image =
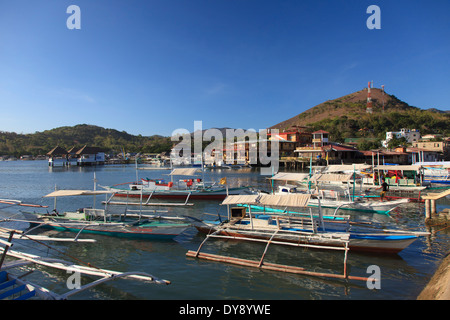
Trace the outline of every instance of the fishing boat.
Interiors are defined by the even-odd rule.
[[[75,295],[103,283],[121,278],[124,279],[142,281],[148,283],[169,285],[170,281],[158,278],[150,274],[143,272],[121,272],[100,268],[90,263],[85,263],[85,265],[77,265],[65,260],[39,256],[14,250],[10,250],[13,244],[14,235],[23,233],[19,230],[9,229],[2,228],[2,232],[9,234],[6,241],[0,239],[0,243],[4,246],[0,248],[0,300],[27,300],[31,299],[48,300],[66,300]],[[40,272],[36,266],[42,266],[55,270],[64,270],[69,273],[76,273],[90,276],[82,278],[83,280],[94,277],[99,277],[97,279],[85,284],[75,284],[67,285],[68,292],[60,293],[55,292],[33,282],[28,281],[27,279],[32,273],[36,280],[36,273]],[[46,251],[53,249],[45,243]],[[34,241],[34,239],[27,237],[21,237],[24,239]],[[42,237],[35,245],[42,244]],[[45,279],[51,274],[46,271]],[[7,257],[15,258],[7,262]],[[77,259],[79,263],[82,260]]]
[[[228,195],[245,193],[249,187],[243,187],[229,188],[224,178],[219,182],[207,183],[203,179],[195,176],[200,169],[194,168],[177,168],[172,170],[170,174],[171,181],[167,181],[163,179],[152,179],[144,178],[137,182],[122,183],[111,186],[103,186],[104,189],[114,192],[116,197],[125,197],[146,198],[150,197],[158,199],[185,199],[206,200],[223,200]],[[182,176],[184,178],[174,182],[173,179],[174,176]]]
[[[320,248],[321,246],[342,247],[344,243],[348,243],[348,248],[353,251],[397,253],[406,248],[420,236],[428,233],[406,231],[369,228],[362,226],[356,226],[350,223],[349,216],[336,216],[336,219],[324,219],[320,209],[318,215],[314,216],[310,210],[309,215],[304,213],[296,215],[279,214],[275,215],[271,212],[252,214],[252,205],[267,207],[290,208],[293,212],[295,208],[307,208],[312,196],[307,194],[272,195],[262,194],[260,195],[230,196],[223,201],[221,205],[236,206],[229,210],[229,218],[226,222],[197,220],[193,224],[200,232],[237,239],[253,238],[280,243],[300,243]]]
[[[89,233],[110,236],[131,238],[138,239],[155,239],[163,240],[172,239],[190,227],[189,223],[170,220],[162,216],[152,217],[141,214],[137,215],[137,219],[125,213],[119,215],[117,219],[115,215],[108,211],[108,207],[106,204],[104,209],[88,208],[82,208],[75,211],[71,211],[59,212],[56,208],[56,203],[55,208],[52,212],[43,213],[31,212],[22,212],[29,223],[35,228],[48,228],[63,231],[77,232],[78,234],[85,233]],[[102,190],[57,190],[43,197],[54,197],[56,199],[60,197],[75,196],[88,196],[107,195],[111,192]]]
[[[424,175],[423,179],[428,182],[432,184],[442,185],[450,185],[450,165],[447,161],[445,164],[439,164],[439,163],[432,165],[424,165],[424,172],[423,170]]]
[[[340,209],[345,210],[359,211],[371,213],[387,214],[399,206],[408,203],[409,199],[404,198],[395,200],[380,201],[375,198],[371,198],[367,196],[356,195],[352,201],[352,196],[346,189],[343,193],[343,197],[339,191],[331,190],[319,190],[316,195],[317,197],[310,200],[308,206],[315,207],[319,207],[319,201],[322,208]],[[301,191],[295,187],[287,186],[280,186],[275,194],[284,195],[282,194],[297,193],[304,193],[307,191]]]

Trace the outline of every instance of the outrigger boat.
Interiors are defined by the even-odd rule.
[[[355,187],[352,188],[353,192],[351,191],[350,186],[353,174],[347,174],[321,173],[311,177],[311,182],[314,183],[315,188],[301,189],[297,186],[288,184],[278,186],[277,190],[273,194],[283,195],[297,193],[308,193],[315,194],[316,197],[310,199],[307,206],[315,207],[319,207],[319,201],[322,208],[327,208],[349,210],[383,214],[387,214],[398,206],[408,203],[410,199],[402,199],[383,201],[373,197],[369,197],[365,195],[355,194]],[[270,179],[275,180],[300,179],[296,181],[301,181],[308,175],[302,174],[279,173]]]
[[[239,207],[229,208],[230,205],[242,204],[285,208],[306,207],[312,195],[303,194],[277,195],[259,194],[261,195],[229,196],[223,201],[222,205],[227,205],[229,218],[227,221],[203,221],[196,219],[195,226],[199,231],[208,234],[196,251],[190,250],[186,253],[187,257],[207,260],[266,270],[338,279],[369,281],[374,280],[366,277],[348,275],[347,263],[348,251],[358,250],[393,253],[401,251],[421,236],[429,233],[394,230],[382,230],[378,232],[358,233],[350,230],[348,220],[342,220],[342,216],[325,221],[321,216],[320,206],[318,217],[313,216],[310,207],[310,215],[302,213],[296,215],[288,214],[258,213],[253,214],[250,205],[247,213],[247,207]],[[344,266],[342,274],[325,272],[309,271],[302,267],[285,265],[264,261],[270,244],[325,250],[338,250],[344,252]],[[264,251],[259,260],[253,260],[204,252],[203,247],[208,239],[240,240],[244,241],[266,243]]]
[[[27,220],[22,220],[28,222],[35,228],[48,228],[63,231],[78,232],[77,238],[80,233],[90,233],[110,236],[140,239],[172,239],[190,227],[190,223],[173,221],[175,217],[151,216],[140,213],[136,215],[139,219],[131,218],[132,214],[120,214],[118,219],[113,219],[114,214],[108,211],[107,205],[105,205],[105,209],[83,208],[70,212],[57,212],[55,203],[55,208],[51,213],[22,212]],[[57,197],[77,196],[110,194],[110,191],[98,190],[57,190],[43,197],[55,197],[55,202]]]
[[[343,198],[338,191],[332,190],[319,190],[318,194],[316,194],[317,198],[312,198],[307,206],[315,207],[319,207],[319,200],[322,208],[340,209],[344,210],[359,211],[372,213],[387,214],[399,206],[408,203],[409,199],[388,200],[384,201],[377,200],[357,195],[352,201],[351,194],[345,189]],[[300,192],[296,187],[280,186],[275,194],[284,195],[282,194],[296,193]]]
[[[423,179],[428,182],[432,184],[442,185],[450,185],[450,163],[448,162],[441,164],[438,161],[436,164],[428,165],[424,165],[424,175]]]
[[[312,195],[304,194],[274,195],[261,194],[260,195],[228,196],[221,205],[233,206],[242,205],[229,210],[229,218],[226,222],[197,220],[192,224],[201,232],[213,236],[238,239],[261,239],[282,244],[287,243],[300,243],[313,246],[342,247],[343,242],[348,243],[348,248],[353,251],[358,251],[392,253],[398,253],[407,247],[419,237],[429,233],[408,231],[365,228],[351,224],[349,216],[338,215],[333,218],[329,215],[325,220],[319,206],[319,215],[313,216],[311,209],[309,213],[300,213],[293,215],[294,208],[307,207]],[[291,208],[290,214],[275,214],[274,212],[252,213],[252,205],[266,207]]]
[[[12,240],[16,238],[15,235],[20,235],[20,238],[26,240],[35,240],[28,236],[24,236],[23,232],[19,230],[0,228],[8,240],[0,240],[4,247],[0,247],[0,300],[26,300],[30,299],[51,300],[65,300],[84,291],[103,283],[121,278],[125,279],[142,281],[153,284],[160,284],[169,285],[170,281],[157,278],[150,274],[142,272],[121,272],[103,269],[92,265],[90,262],[85,265],[76,265],[69,261],[53,258],[39,256],[9,249],[13,246]],[[35,267],[31,269],[37,265],[69,272],[76,272],[93,277],[99,277],[98,279],[83,285],[74,285],[70,290],[62,294],[51,291],[44,287],[33,282],[26,281],[26,277],[33,273],[37,272]],[[36,244],[42,244],[41,240],[49,240],[54,241],[54,239],[44,239],[40,238]],[[6,261],[6,257],[12,257],[11,261]],[[46,250],[52,249],[47,244]]]
[[[201,178],[195,178],[196,174],[200,169],[197,168],[177,168],[170,171],[171,181],[166,181],[163,179],[150,179],[146,178],[136,182],[130,182],[118,184],[109,187],[103,186],[104,189],[114,192],[116,197],[137,197],[163,199],[185,199],[206,200],[223,200],[228,194],[240,194],[246,191],[249,187],[244,187],[228,188],[228,186],[217,182],[211,183],[207,183]],[[185,178],[181,179],[176,182],[172,181],[174,176],[184,176]]]

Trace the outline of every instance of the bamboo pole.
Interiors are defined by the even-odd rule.
[[[271,237],[269,241],[268,241],[263,254],[260,260],[258,267],[261,267],[263,263],[263,261],[269,246],[273,238],[278,232],[279,229],[277,229]],[[277,221],[278,223],[278,219],[277,217]]]
[[[325,277],[342,279],[357,280],[366,281],[370,278],[365,277],[350,276],[339,274],[324,273],[318,272],[308,271],[301,267],[290,266],[270,263],[265,263],[260,266],[258,261],[243,259],[211,254],[203,253],[197,253],[193,251],[188,251],[186,255],[189,257],[195,257],[211,261],[222,262],[243,266],[250,267],[254,267],[266,270],[276,271],[290,273],[306,275],[310,276]]]
[[[14,236],[15,230],[12,230],[9,235],[8,241],[3,243],[5,243],[5,249],[3,250],[3,254],[0,259],[0,270],[2,266],[5,258],[9,249],[12,245],[12,241]]]
[[[425,202],[425,215],[427,219],[431,218],[431,202],[430,204],[431,200],[430,199],[426,199]]]

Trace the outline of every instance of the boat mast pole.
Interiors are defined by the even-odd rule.
[[[356,186],[355,175],[355,164],[353,164],[353,202],[355,199],[355,190]]]
[[[137,183],[139,182],[138,177],[138,167],[137,158],[135,155],[135,164],[136,178],[136,183]]]
[[[96,197],[95,193],[96,189],[96,184],[97,180],[96,177],[96,173],[94,170],[94,180],[93,178],[94,184],[94,189],[93,187],[94,193],[93,208],[94,210],[96,207]]]
[[[311,185],[312,168],[312,154],[311,152],[310,161],[310,169],[309,173],[308,188],[308,193],[310,193]]]
[[[200,158],[201,162],[202,178],[203,186],[206,186],[204,185],[205,181],[204,174],[204,170],[203,155],[203,150],[201,154],[201,160]]]

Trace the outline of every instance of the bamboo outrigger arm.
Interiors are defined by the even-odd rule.
[[[150,274],[143,272],[120,272],[93,267],[89,266],[89,267],[79,265],[75,265],[70,262],[60,259],[39,257],[35,255],[9,250],[5,254],[22,260],[14,262],[2,269],[9,269],[24,265],[37,264],[52,268],[74,272],[78,272],[82,274],[103,277],[90,283],[79,287],[61,295],[59,295],[52,293],[52,298],[60,300],[62,299],[66,299],[74,295],[103,283],[121,278],[126,278],[134,280],[144,281],[156,284],[161,284],[168,285],[172,283],[167,280],[157,278]],[[6,249],[0,248],[0,253],[4,253]]]
[[[41,227],[46,224],[44,223],[36,227],[32,228],[26,232],[18,230],[15,230],[13,237],[15,239],[31,240],[40,241],[44,241],[67,242],[77,242],[90,243],[94,243],[97,241],[94,239],[87,239],[67,238],[51,237],[39,235],[29,235],[29,232],[39,227]],[[11,229],[5,228],[0,227],[0,238],[7,238],[11,231]],[[11,220],[16,221],[27,222],[26,220]],[[4,242],[1,239],[0,242]]]

